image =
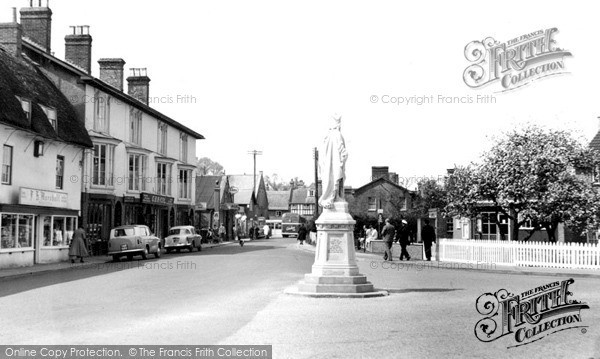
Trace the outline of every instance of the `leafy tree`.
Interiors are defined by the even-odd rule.
[[[525,241],[538,230],[546,229],[549,241],[556,241],[555,235],[558,224],[562,222],[571,227],[581,230],[590,229],[599,223],[600,198],[585,173],[590,173],[598,164],[598,157],[596,153],[575,139],[570,132],[559,130],[550,130],[532,126],[527,126],[520,129],[513,129],[497,140],[491,149],[482,156],[482,163],[456,168],[448,183],[448,203],[446,210],[456,214],[472,217],[478,214],[484,203],[494,206],[498,212],[504,214],[514,222],[512,239],[518,239],[519,228],[530,220],[533,227]]]
[[[207,157],[204,157],[197,159],[197,163],[196,166],[198,170],[198,175],[224,175],[225,173],[223,166],[219,163],[214,161]]]

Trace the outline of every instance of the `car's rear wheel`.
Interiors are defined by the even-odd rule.
[[[201,243],[197,250],[200,251],[202,251],[202,246]]]
[[[171,253],[172,249],[168,248],[166,249],[166,253]]]
[[[142,259],[145,260],[147,259],[148,253],[149,252],[147,247],[144,247],[144,249],[141,254]]]

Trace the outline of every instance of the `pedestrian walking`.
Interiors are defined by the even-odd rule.
[[[249,229],[248,235],[250,239],[254,239],[254,226],[252,225]]]
[[[395,234],[395,227],[391,224],[389,219],[386,219],[385,222],[386,223],[383,229],[382,230],[382,235],[385,246],[385,249],[384,260],[392,261],[392,247],[393,241]]]
[[[435,229],[430,224],[429,218],[424,220],[425,225],[422,229],[421,235],[424,245],[425,255],[427,261],[431,261],[431,249],[432,243],[436,243],[436,238]]]
[[[270,237],[270,228],[268,224],[265,224],[263,227],[263,228],[265,239],[269,239]]]
[[[226,233],[225,225],[221,224],[218,230],[219,237],[221,242],[225,241]]]
[[[71,243],[69,249],[69,254],[71,263],[75,263],[75,258],[79,258],[81,263],[84,263],[83,257],[88,257],[89,255],[86,247],[85,240],[86,242],[86,237],[84,229],[80,226],[79,228],[74,231]]]
[[[300,245],[303,245],[306,238],[307,230],[304,224],[305,223],[301,223],[299,228],[298,231],[298,240],[300,243]]]
[[[410,243],[410,233],[408,229],[408,224],[406,220],[402,220],[401,222],[401,226],[398,232],[399,241],[401,248],[400,260],[403,260],[404,257],[406,257],[406,260],[410,260],[410,256],[407,250],[407,247]]]

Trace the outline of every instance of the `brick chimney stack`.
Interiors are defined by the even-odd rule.
[[[17,57],[20,57],[22,49],[22,27],[17,21],[16,8],[13,8],[13,21],[9,23],[0,23],[0,45],[11,54]]]
[[[48,54],[51,50],[51,24],[52,12],[49,6],[49,0],[46,0],[46,6],[42,6],[42,0],[30,0],[29,8],[22,8],[20,11],[21,18],[20,19],[23,32],[23,36],[28,38],[38,45],[45,49]]]
[[[147,68],[131,68],[130,71],[131,71],[130,75],[127,79],[128,85],[128,94],[131,96],[148,105],[149,103],[149,85],[150,79],[147,75]]]
[[[124,67],[125,61],[120,58],[105,58],[98,60],[100,67],[100,79],[106,83],[119,90],[119,91],[123,91],[124,71]]]
[[[89,33],[89,26],[84,25],[82,26],[71,26],[72,34],[65,36],[65,59],[67,61],[83,70],[90,75],[91,71],[91,58],[92,38]]]
[[[372,166],[372,176],[371,181],[381,178],[389,179],[389,167],[387,166]]]

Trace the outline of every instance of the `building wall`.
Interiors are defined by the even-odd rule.
[[[35,137],[44,142],[44,154],[38,157],[34,157],[34,135],[2,123],[3,130],[0,134],[0,144],[12,146],[12,172],[10,184],[0,184],[0,206],[2,230],[0,248],[0,268],[30,266],[36,263],[48,263],[68,260],[69,237],[77,226],[81,207],[81,184],[78,179],[80,179],[83,148],[60,141]],[[64,157],[63,188],[56,188],[56,162],[59,155]],[[23,227],[14,228],[4,216],[26,216],[32,218],[31,222]],[[65,202],[39,201],[34,197],[43,193],[39,191],[44,191],[45,195],[56,194],[67,197]],[[31,188],[31,199],[26,203],[21,202],[21,188]],[[18,233],[18,246],[7,233],[13,233],[15,229]],[[57,239],[55,230],[59,228],[61,222],[61,242],[53,242]],[[26,238],[30,239],[26,245],[20,241],[22,233],[27,233]],[[0,146],[0,160],[4,153],[4,146]],[[52,226],[55,221],[63,221]],[[67,228],[66,217],[69,223]]]
[[[405,208],[409,209],[411,205],[411,200],[408,191],[403,190],[396,187],[389,183],[383,182],[374,186],[351,196],[346,197],[349,204],[350,213],[353,215],[377,219],[378,214],[377,211],[377,207],[373,210],[369,210],[369,197],[375,198],[381,201],[381,206],[384,218],[390,217],[405,212],[393,206],[390,201],[393,196],[405,197]]]
[[[0,133],[0,144],[13,146],[12,173],[12,181],[10,185],[0,184],[0,203],[7,204],[19,204],[20,187],[66,193],[68,195],[66,208],[74,210],[80,210],[81,187],[79,181],[75,180],[81,176],[81,170],[82,148],[59,141],[39,139],[44,141],[44,156],[34,157],[33,135],[20,130],[13,133],[14,127],[2,123],[3,129]],[[58,154],[64,157],[64,177],[62,189],[56,189],[56,162]],[[4,150],[2,145],[0,152]]]

